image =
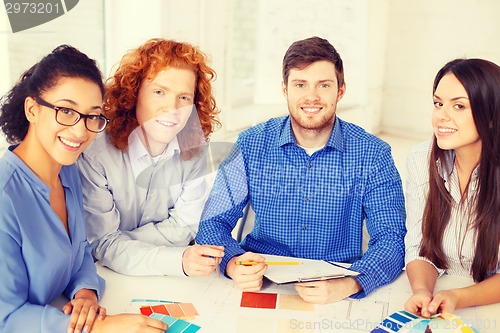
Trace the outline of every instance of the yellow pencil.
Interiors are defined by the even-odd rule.
[[[300,262],[292,261],[266,261],[268,262],[264,262],[264,264],[269,265],[298,265],[302,264]],[[235,264],[238,265],[255,265],[260,263],[261,262],[249,261],[236,261]]]

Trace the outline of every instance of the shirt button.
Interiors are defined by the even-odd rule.
[[[307,197],[306,196],[304,200],[307,201],[310,199]]]
[[[309,162],[307,165],[307,168],[311,168],[312,166]]]
[[[303,231],[306,231],[307,229],[306,225],[305,227],[304,225],[302,228]]]
[[[150,198],[154,198],[155,194],[153,193],[151,193],[150,196]]]

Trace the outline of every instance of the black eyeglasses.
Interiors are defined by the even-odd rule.
[[[38,97],[36,97],[35,100],[38,104],[52,109],[56,111],[55,118],[58,123],[65,126],[72,126],[78,123],[83,117],[86,129],[92,132],[98,133],[104,130],[109,122],[108,118],[101,114],[97,115],[89,115],[83,114],[73,109],[65,107],[59,107],[49,103],[45,101]]]

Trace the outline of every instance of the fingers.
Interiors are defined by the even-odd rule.
[[[405,310],[409,312],[420,316],[425,317],[423,313],[422,312],[422,306],[414,300],[411,298],[405,303],[404,308]]]
[[[185,273],[189,276],[196,276],[207,275],[216,269],[221,259],[224,255],[224,246],[204,245],[195,244],[187,249],[186,250],[183,256],[183,266]]]
[[[325,304],[335,302],[342,300],[356,292],[358,284],[353,278],[344,278],[342,279],[338,279],[308,282],[295,284],[295,288],[299,295],[304,301],[317,304]]]
[[[238,257],[237,261],[253,261],[261,263],[264,263],[266,258],[259,254],[251,252],[247,252],[242,255]]]
[[[261,289],[263,282],[263,275],[267,270],[267,266],[261,264],[256,267],[252,267],[249,271],[254,271],[252,274],[245,272],[245,267],[241,270],[244,271],[237,274],[234,280],[239,287],[244,291],[258,291]],[[255,271],[253,270],[261,266],[262,266],[262,269]]]
[[[97,309],[92,306],[89,308],[84,307],[81,312],[75,329],[75,333],[77,333],[81,332],[83,326],[83,332],[87,332],[86,333],[90,332],[92,326],[96,318]]]
[[[439,309],[443,307],[443,304],[445,300],[444,297],[442,297],[439,293],[434,296],[433,300],[429,303],[427,309],[428,307],[429,316],[432,314],[436,313],[438,310]]]
[[[69,315],[71,312],[73,308],[73,306],[71,302],[68,302],[62,309],[63,313],[67,315]]]
[[[411,296],[405,304],[405,310],[423,317],[428,318],[433,314],[429,311],[429,304],[432,300],[432,294],[423,293],[417,292]]]
[[[410,298],[404,305],[404,310],[414,314],[420,314],[420,307],[418,307],[416,303]]]
[[[263,280],[262,278],[258,278],[256,279],[251,280],[244,282],[237,282],[237,284],[240,288],[242,291],[249,292],[253,292],[261,290],[263,282]]]
[[[327,296],[326,291],[321,282],[310,282],[306,283],[299,283],[294,285],[295,289],[301,298],[306,302],[319,304],[323,304],[327,302]]]
[[[199,245],[197,244],[193,246],[200,255],[208,257],[213,257],[222,258],[224,255],[224,247],[222,246],[208,245]]]
[[[235,257],[230,260],[226,269],[227,274],[231,277],[240,288],[245,291],[257,291],[261,289],[263,281],[263,276],[267,270],[267,267],[264,262],[265,258],[263,256],[249,252],[248,252],[238,257]],[[248,261],[257,262],[257,264],[249,265],[241,265],[235,264],[240,261]]]
[[[268,268],[264,263],[259,263],[252,265],[235,265],[234,272],[233,280],[239,284],[254,280],[260,278],[261,280]]]
[[[74,306],[72,311],[71,313],[70,320],[68,326],[68,333],[73,333],[75,330],[76,325],[78,320],[80,311],[79,312],[80,308],[77,304],[77,306]]]
[[[74,299],[63,307],[63,312],[67,314],[71,313],[71,314],[68,326],[68,333],[90,332],[95,320],[98,313],[104,319],[106,315],[106,311],[105,308],[99,308],[98,304],[94,301],[82,298]]]
[[[106,308],[104,307],[100,307],[99,310],[98,316],[98,320],[104,320],[106,316]]]
[[[91,329],[96,318],[97,311],[94,306],[89,307],[82,307],[80,312],[73,311],[71,318],[73,318],[75,314],[77,315],[76,324],[71,332],[69,327],[68,332],[80,333],[81,332],[90,332]],[[70,327],[72,321],[70,317]]]
[[[79,302],[75,304],[74,303],[68,327],[68,333],[81,333],[82,329],[86,332],[89,332],[93,322],[95,319],[96,310],[92,306],[88,307],[82,305],[84,304]]]
[[[155,329],[161,330],[162,332],[167,330],[168,329],[168,325],[165,323],[159,320],[153,318],[147,317],[146,318],[146,322],[147,326],[148,326]]]

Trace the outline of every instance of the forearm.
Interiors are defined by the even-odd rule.
[[[122,233],[134,240],[161,246],[188,246],[194,239],[198,230],[201,216],[207,198],[206,181],[202,178],[186,182],[183,186],[182,194],[175,200],[175,204],[167,209],[164,214],[158,213],[157,207],[149,206],[144,208],[141,216],[149,216],[153,217],[151,222],[143,221],[144,224],[129,231],[122,231]],[[157,198],[159,205],[164,200]],[[165,202],[169,198],[164,198]]]
[[[96,243],[95,248],[95,255],[102,265],[110,268],[122,274],[137,276],[152,275],[169,275],[184,276],[182,268],[182,255],[187,247],[170,247],[153,245],[130,239],[122,235],[116,237],[103,239]]]
[[[171,247],[180,246],[187,246],[194,240],[198,228],[198,224],[194,225],[182,225],[175,219],[172,217],[157,223],[151,222],[130,231],[121,231],[121,234],[132,240],[148,244],[159,246],[167,246]]]
[[[356,279],[362,287],[363,293],[355,297],[364,297],[375,289],[381,286],[389,283],[395,280],[400,274],[404,265],[404,251],[403,236],[399,235],[391,235],[386,231],[384,238],[378,239],[372,243],[368,250],[361,259],[355,262],[350,268],[361,273]]]
[[[476,284],[467,287],[455,289],[450,290],[457,296],[457,308],[462,308],[467,307],[484,305],[496,303],[500,303],[500,274],[496,274]]]
[[[432,294],[438,277],[438,273],[433,265],[425,261],[417,259],[412,261],[407,264],[406,269],[407,274],[413,293],[424,290]]]
[[[200,225],[198,233],[196,237],[196,242],[203,245],[203,244],[224,246],[224,256],[220,265],[223,272],[226,273],[226,267],[230,259],[241,254],[245,253],[236,240],[233,238],[231,233],[232,229],[230,225],[223,221],[223,217],[214,217],[214,218],[204,221]]]

